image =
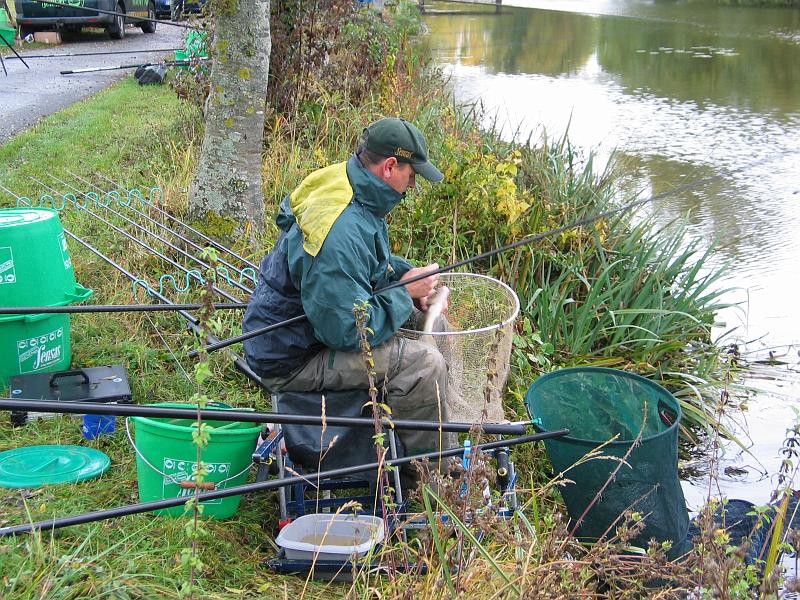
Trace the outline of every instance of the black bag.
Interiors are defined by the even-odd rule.
[[[341,427],[328,425],[323,433],[322,427],[315,426],[282,424],[287,451],[292,461],[305,469],[313,471],[334,469],[369,463],[378,461],[373,439],[374,429],[370,427]],[[372,414],[371,408],[364,405],[370,401],[367,390],[345,390],[347,391],[309,392],[284,392],[277,395],[278,412],[283,413],[320,417],[322,413],[322,399],[324,395],[326,416],[371,418]]]
[[[148,66],[142,66],[138,67],[134,74],[134,76],[140,85],[157,84],[162,84],[166,73],[166,65],[150,65]]]

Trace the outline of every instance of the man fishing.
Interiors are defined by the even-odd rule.
[[[414,185],[417,174],[431,182],[440,182],[444,175],[429,161],[426,140],[417,127],[401,118],[384,118],[365,128],[360,146],[349,160],[313,172],[282,202],[276,221],[282,232],[273,249],[261,262],[259,279],[244,318],[243,331],[247,333],[306,313],[308,319],[244,341],[247,362],[273,392],[320,392],[369,388],[353,311],[355,304],[367,301],[371,344],[379,388],[384,384],[393,419],[446,420],[447,366],[441,353],[430,343],[398,336],[397,331],[417,310],[425,312],[439,277],[435,275],[381,292],[386,285],[439,269],[436,263],[418,269],[391,253],[386,217]],[[451,447],[453,437],[435,432],[399,431],[407,455]]]

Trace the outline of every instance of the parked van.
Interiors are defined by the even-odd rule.
[[[23,32],[41,29],[58,29],[79,30],[84,27],[104,27],[112,39],[123,39],[125,32],[125,23],[131,23],[140,27],[144,33],[154,33],[156,29],[156,21],[143,21],[133,17],[143,17],[156,18],[155,0],[56,0],[61,4],[66,4],[70,6],[57,6],[32,0],[15,0],[17,21]],[[127,16],[99,13],[88,9],[93,8],[121,13]]]

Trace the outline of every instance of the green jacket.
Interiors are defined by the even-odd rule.
[[[369,339],[373,347],[383,343],[401,327],[411,315],[413,302],[406,288],[400,287],[383,292],[376,291],[399,278],[411,268],[407,262],[391,254],[385,217],[404,197],[363,167],[354,155],[345,163],[339,163],[311,173],[292,194],[283,201],[276,222],[283,232],[275,248],[262,262],[259,280],[246,314],[243,329],[247,331],[275,323],[305,311],[311,326],[283,328],[248,340],[245,345],[248,361],[254,369],[270,375],[281,364],[281,371],[298,367],[320,349],[320,344],[336,350],[355,352],[360,350],[353,308],[355,302],[366,301],[370,304],[368,326],[373,332]]]

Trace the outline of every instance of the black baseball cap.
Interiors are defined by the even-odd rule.
[[[444,176],[428,159],[427,145],[422,133],[415,125],[401,118],[384,118],[369,125],[364,132],[366,139],[366,148],[376,154],[386,157],[395,157],[400,162],[411,164],[415,172],[426,180],[433,182],[441,182]]]

